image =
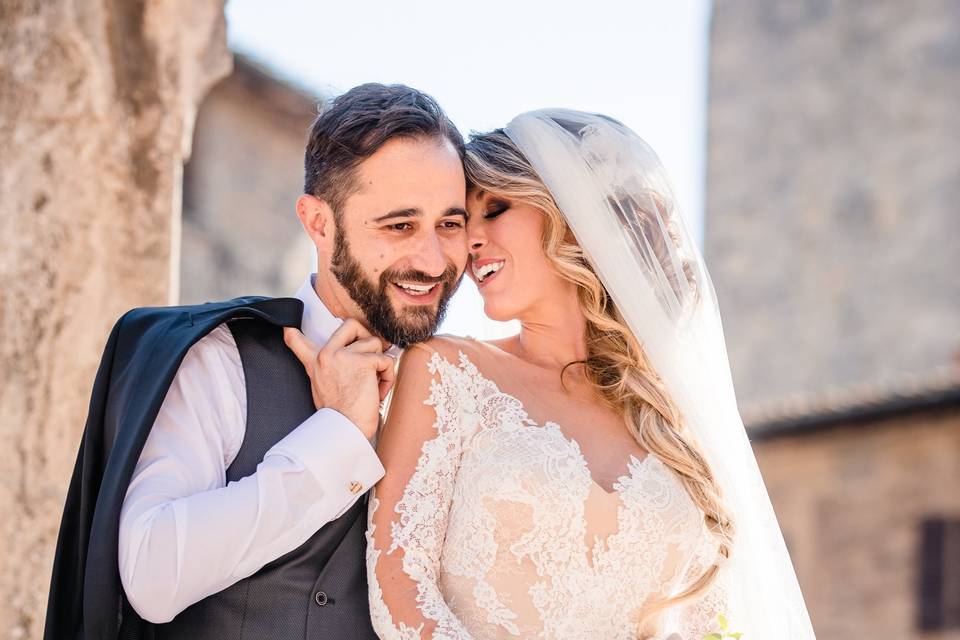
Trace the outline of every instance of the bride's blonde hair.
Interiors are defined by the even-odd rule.
[[[469,190],[483,190],[493,196],[525,202],[543,213],[546,220],[542,242],[544,253],[561,276],[577,285],[579,302],[586,319],[587,359],[583,362],[588,378],[605,401],[623,416],[628,429],[642,448],[654,454],[676,473],[693,501],[703,513],[706,524],[718,540],[718,558],[729,557],[734,530],[721,498],[721,492],[703,456],[688,435],[679,411],[660,379],[649,363],[642,347],[628,327],[599,278],[589,264],[553,197],[532,166],[502,129],[473,135],[466,148],[465,168]],[[650,603],[644,610],[640,626],[665,609],[703,594],[716,579],[720,563],[714,563],[677,595]],[[662,245],[656,253],[666,259],[665,240],[657,233],[650,239]],[[689,285],[695,287],[690,269],[684,269]],[[652,217],[640,224],[655,223]],[[665,267],[666,273],[676,273]]]

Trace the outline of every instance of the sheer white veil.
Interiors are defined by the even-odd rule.
[[[743,632],[743,640],[806,640],[814,634],[790,558],[737,408],[716,296],[701,254],[677,208],[665,172],[655,152],[629,128],[605,116],[569,110],[553,109],[523,113],[503,129],[533,166],[560,207],[577,240],[673,398],[721,488],[723,501],[736,526],[730,559],[722,563],[719,577],[728,588],[730,630]]]

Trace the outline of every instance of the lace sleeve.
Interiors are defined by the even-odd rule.
[[[696,598],[678,607],[676,627],[679,631],[678,640],[700,640],[715,637],[710,635],[716,633],[725,638],[727,632],[736,633],[735,620],[728,621],[728,596],[724,578],[725,574],[721,565],[721,570],[706,592]],[[698,578],[716,561],[718,553],[715,541],[708,535],[708,540],[699,547],[686,572],[684,584],[689,584]],[[730,628],[724,628],[729,622]]]
[[[409,349],[403,357],[387,421],[381,434],[378,450],[386,470],[386,476],[377,486],[370,504],[367,559],[371,614],[374,628],[382,640],[406,640],[414,638],[469,640],[469,634],[444,601],[438,584],[440,561],[453,487],[459,465],[462,442],[460,389],[445,377],[447,362],[436,353],[421,347]]]

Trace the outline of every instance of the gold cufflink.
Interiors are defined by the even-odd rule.
[[[363,486],[361,482],[354,481],[349,485],[349,489],[351,493],[355,495],[359,493],[363,490]]]

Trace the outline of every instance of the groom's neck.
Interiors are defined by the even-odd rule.
[[[352,312],[350,302],[352,302],[345,290],[337,284],[330,274],[324,274],[318,270],[314,277],[313,288],[320,301],[332,315],[342,320],[354,317],[364,322],[365,319]]]

